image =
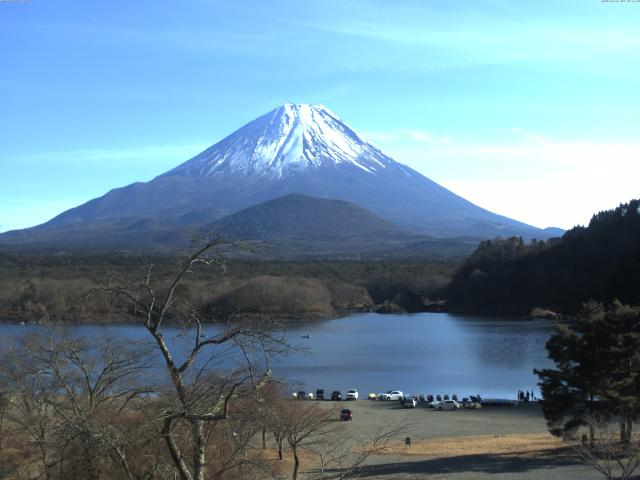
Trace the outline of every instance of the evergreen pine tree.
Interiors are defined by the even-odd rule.
[[[600,416],[611,418],[616,417],[621,419],[621,441],[629,443],[634,422],[640,415],[640,308],[623,305],[616,301],[609,310],[598,303],[592,302],[585,305],[575,322],[570,325],[558,325],[546,345],[550,359],[554,360],[555,368],[536,370],[543,395],[542,406],[550,430],[554,435],[571,436],[580,426],[589,425],[589,419]],[[591,430],[591,443],[593,443],[593,430]]]

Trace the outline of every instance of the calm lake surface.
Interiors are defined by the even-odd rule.
[[[397,314],[354,314],[340,319],[303,324],[288,330],[289,341],[306,349],[272,360],[274,374],[288,380],[292,385],[292,391],[303,389],[310,391],[320,388],[330,391],[356,388],[364,399],[368,393],[397,389],[413,393],[456,394],[460,397],[475,393],[486,397],[515,398],[518,389],[538,391],[537,379],[531,370],[550,365],[544,346],[554,323],[542,320],[526,320],[495,317],[479,317],[442,313]],[[146,339],[148,334],[142,327],[133,325],[115,325],[107,326],[83,325],[70,328],[76,333],[89,336],[112,335],[127,341]],[[43,327],[12,325],[0,325],[0,334],[8,342],[12,336]],[[180,347],[180,340],[176,338],[176,346]]]

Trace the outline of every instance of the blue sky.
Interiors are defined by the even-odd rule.
[[[251,120],[285,102],[323,103],[385,152],[479,205],[537,226],[569,227],[587,222],[593,213],[640,195],[640,146],[638,113],[640,109],[640,3],[606,3],[599,0],[518,2],[497,0],[447,1],[248,1],[132,2],[0,1],[0,231],[31,226],[116,187],[147,180],[184,161]]]

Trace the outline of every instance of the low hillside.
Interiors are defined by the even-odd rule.
[[[194,210],[180,216],[128,217],[80,221],[75,224],[45,225],[0,235],[0,251],[19,253],[36,252],[98,254],[107,251],[115,253],[171,255],[188,254],[199,241],[213,236],[230,240],[250,241],[253,247],[248,250],[232,248],[225,252],[225,257],[237,259],[375,259],[400,258],[461,259],[470,254],[479,242],[480,238],[433,238],[408,232],[362,208],[346,201],[290,194],[252,206],[222,218],[219,210]]]
[[[406,235],[406,232],[389,222],[349,202],[338,200],[315,198],[299,194],[291,194],[253,206],[219,220],[210,225],[210,229],[224,237],[247,240],[298,240],[302,239],[329,240],[352,238],[359,238],[365,241],[381,236]]]
[[[344,283],[333,288],[320,280],[302,277],[281,277],[264,275],[244,280],[229,281],[219,285],[217,295],[202,309],[217,318],[232,318],[236,316],[267,316],[285,319],[289,318],[302,319],[329,318],[345,311],[356,311],[369,310],[374,303],[365,288]]]

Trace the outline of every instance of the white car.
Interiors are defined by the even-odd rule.
[[[454,400],[445,400],[441,402],[435,407],[438,410],[456,410],[460,408],[461,404]]]
[[[353,389],[352,390],[348,390],[346,396],[346,400],[358,400],[358,391]]]
[[[384,393],[383,393],[378,396],[379,399],[384,401],[387,400],[398,400],[403,399],[404,395],[402,391],[388,391]]]

